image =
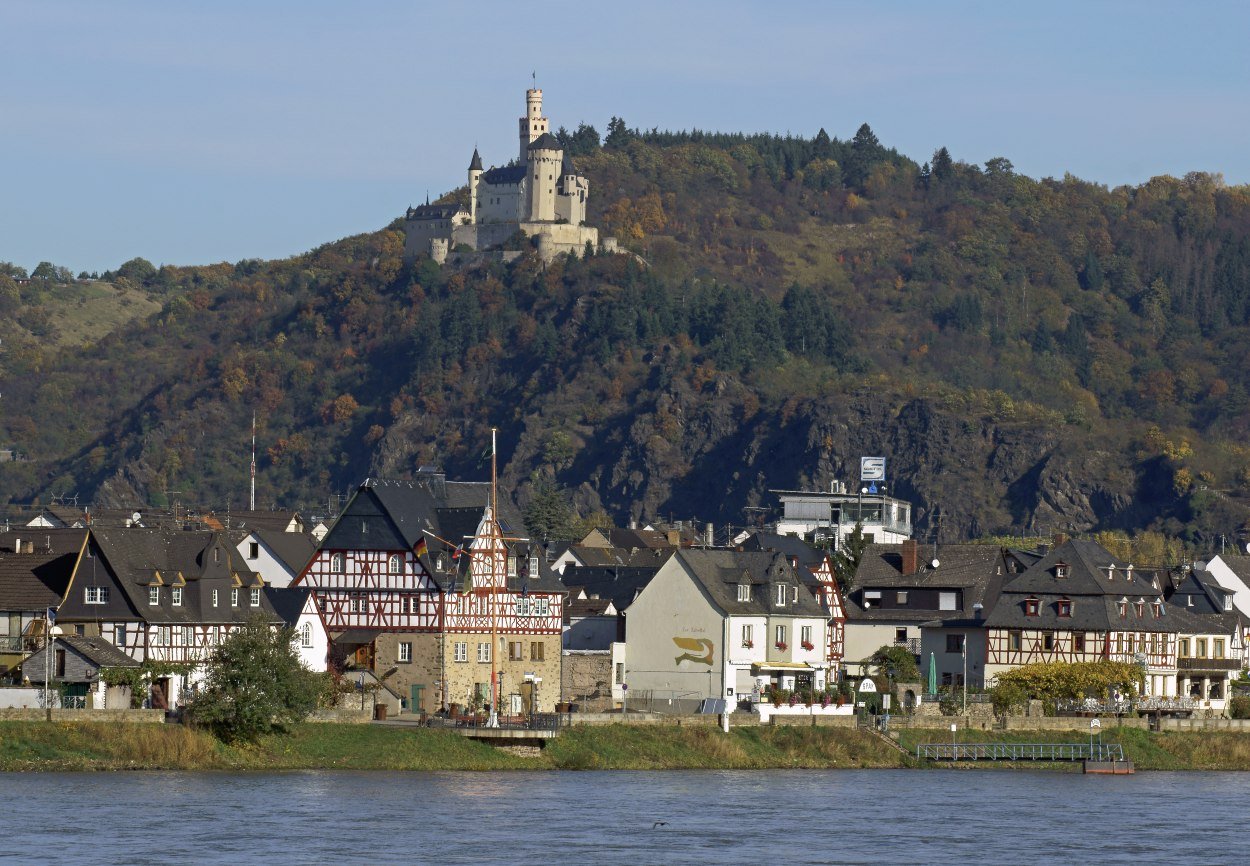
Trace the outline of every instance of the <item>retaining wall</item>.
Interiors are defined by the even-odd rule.
[[[139,723],[164,723],[166,711],[157,709],[127,709],[123,710],[91,709],[54,709],[52,714],[53,722],[116,722]],[[0,708],[0,721],[43,721],[46,717],[46,710],[37,708]]]
[[[1220,730],[1250,731],[1250,719],[1236,719],[1218,718],[1204,719],[1184,718],[1160,719],[1159,730],[1166,731]]]

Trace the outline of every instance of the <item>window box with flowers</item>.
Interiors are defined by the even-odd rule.
[[[748,640],[743,640],[742,645],[743,647],[748,649],[753,648],[754,645],[752,640],[746,639]]]
[[[778,641],[775,645],[778,650],[784,651],[788,649],[788,644],[784,641]]]
[[[809,641],[805,641],[800,644],[804,650],[810,651],[814,649],[814,644]]]

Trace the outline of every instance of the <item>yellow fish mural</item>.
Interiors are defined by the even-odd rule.
[[[681,637],[671,638],[678,648],[685,651],[674,659],[676,664],[686,660],[711,666],[713,659],[714,645],[712,640]]]

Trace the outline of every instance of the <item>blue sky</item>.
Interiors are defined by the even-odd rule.
[[[883,142],[922,162],[941,144],[969,163],[1004,155],[1031,177],[1074,175],[1115,186],[1195,170],[1222,172],[1229,183],[1250,184],[1250,4],[1119,2],[679,2],[583,3],[549,0],[535,7],[500,3],[334,2],[279,0],[204,3],[0,0],[0,107],[7,126],[0,138],[0,258],[31,268],[43,259],[80,271],[109,269],[134,256],[176,265],[290,256],[339,237],[382,227],[410,205],[461,183],[475,143],[487,164],[504,164],[516,151],[516,125],[533,70],[553,126],[590,122],[602,131],[614,114],[633,126],[813,134],[820,128],[846,139],[866,120]]]

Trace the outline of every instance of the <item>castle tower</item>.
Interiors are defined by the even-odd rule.
[[[527,159],[527,151],[530,144],[548,131],[548,119],[542,116],[542,91],[538,89],[529,89],[526,93],[526,116],[519,119],[519,126],[520,147],[519,160],[523,165]]]
[[[551,133],[544,133],[528,146],[526,155],[528,198],[528,221],[553,221],[557,218],[556,209],[556,186],[561,171],[563,147]]]
[[[475,147],[468,171],[469,213],[469,224],[477,224],[477,217],[478,190],[480,177],[483,171],[482,162],[478,151]]]

